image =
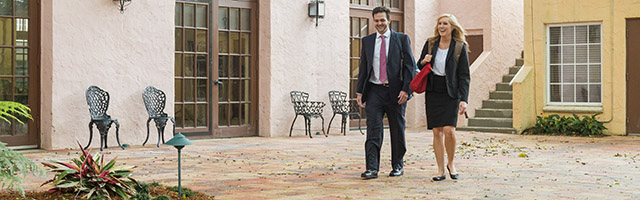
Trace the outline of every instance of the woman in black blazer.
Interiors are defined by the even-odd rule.
[[[433,141],[434,151],[438,167],[438,174],[432,178],[435,181],[440,181],[446,179],[445,168],[448,169],[451,179],[458,179],[458,173],[453,163],[456,146],[455,131],[458,115],[462,115],[466,110],[468,98],[470,79],[468,55],[468,45],[465,39],[465,31],[459,24],[454,16],[450,14],[444,14],[437,18],[437,24],[434,31],[434,36],[428,39],[423,48],[421,56],[417,63],[421,70],[427,63],[431,63],[433,71],[429,74],[426,92],[426,110],[428,129],[432,129],[434,134]],[[448,161],[446,168],[444,164],[444,159],[445,149],[447,153]],[[456,48],[460,48],[459,58],[456,58]],[[429,48],[431,48],[432,55],[429,54]]]

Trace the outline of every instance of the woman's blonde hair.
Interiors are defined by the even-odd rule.
[[[467,51],[469,51],[469,44],[467,43],[465,35],[467,34],[465,30],[458,22],[454,15],[450,14],[443,14],[438,17],[436,21],[436,25],[434,28],[434,36],[433,36],[427,39],[432,43],[432,44],[438,40],[440,36],[439,34],[438,25],[439,21],[443,18],[448,18],[448,20],[453,29],[451,33],[452,35],[452,39],[456,41],[457,42],[464,42],[464,43],[467,47]]]

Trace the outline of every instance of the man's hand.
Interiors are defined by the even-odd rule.
[[[359,106],[359,107],[364,108],[365,108],[366,104],[367,103],[362,103],[362,94],[358,93],[357,94],[357,102]]]
[[[428,54],[426,55],[425,56],[425,57],[421,62],[422,65],[424,65],[431,61],[432,55]]]
[[[467,107],[467,103],[463,101],[460,101],[459,108],[459,115],[463,115],[465,112]]]
[[[400,91],[400,92],[397,98],[398,98],[398,104],[402,104],[406,102],[408,99],[408,93],[405,91]]]

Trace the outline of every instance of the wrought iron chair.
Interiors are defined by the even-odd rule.
[[[326,103],[317,101],[308,101],[308,97],[309,97],[308,93],[299,91],[290,91],[291,99],[292,104],[293,102],[294,110],[296,115],[292,123],[290,131],[290,137],[291,137],[293,126],[298,116],[301,115],[305,118],[305,135],[309,135],[310,138],[312,138],[311,129],[311,117],[315,118],[320,117],[322,120],[322,130],[326,138],[328,136],[324,130],[324,119],[322,115],[323,109]]]
[[[146,144],[149,138],[150,131],[149,128],[150,121],[153,119],[156,125],[158,132],[158,140],[157,147],[159,147],[160,141],[165,142],[164,137],[164,130],[168,119],[172,121],[173,127],[173,135],[175,135],[175,121],[173,117],[168,116],[168,114],[163,111],[165,107],[166,101],[166,96],[164,92],[152,86],[147,86],[142,94],[143,100],[147,111],[149,116],[147,123],[147,135],[145,141],[143,142],[143,146]]]
[[[92,140],[93,130],[93,125],[94,123],[99,131],[101,140],[100,149],[102,152],[103,148],[107,148],[107,139],[108,131],[113,123],[117,124],[116,125],[116,137],[118,144],[120,148],[124,149],[119,140],[119,128],[120,126],[117,119],[110,118],[112,117],[106,113],[109,106],[109,102],[110,98],[108,92],[107,92],[96,86],[90,86],[86,91],[86,98],[90,113],[91,117],[91,120],[89,124],[90,133],[89,142],[85,148],[83,149],[87,149],[90,145]]]
[[[361,122],[360,111],[358,105],[350,103],[347,97],[347,93],[340,91],[328,91],[329,98],[333,111],[333,115],[329,123],[327,130],[329,132],[332,121],[336,115],[336,114],[340,114],[342,116],[341,127],[341,133],[346,136],[346,129],[348,120],[348,116],[357,115],[359,122],[358,122],[360,134],[365,135],[361,128]]]

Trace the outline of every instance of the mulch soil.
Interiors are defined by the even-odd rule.
[[[67,199],[71,200],[76,199],[86,199],[79,196],[74,195],[76,194],[56,192],[52,193],[46,191],[38,191],[40,192],[26,191],[25,193],[25,197],[23,197],[18,193],[13,191],[9,192],[3,190],[0,194],[0,200],[29,200],[33,199],[40,200],[60,200]],[[198,195],[184,198],[180,198],[177,192],[171,191],[168,187],[164,186],[158,186],[150,185],[149,192],[152,197],[156,197],[162,195],[169,196],[173,200],[181,199],[192,200],[209,200],[214,199],[214,197],[200,192],[192,191]],[[122,200],[121,196],[112,196],[112,200]]]

